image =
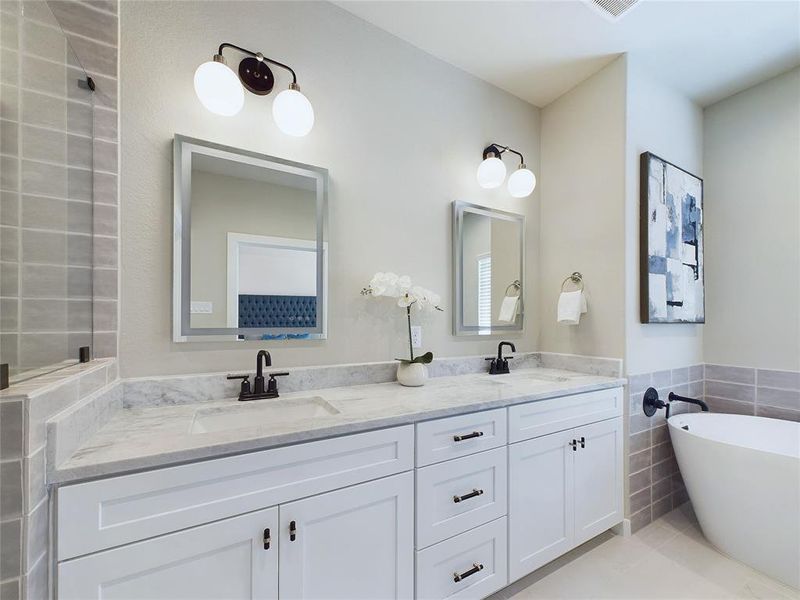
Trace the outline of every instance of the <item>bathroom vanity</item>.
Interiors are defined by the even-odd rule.
[[[171,407],[129,414],[106,427],[105,436],[132,432],[115,447],[101,437],[56,473],[55,524],[56,597],[60,599],[162,598],[484,598],[623,520],[623,470],[622,379],[594,376],[536,378],[535,368],[493,378],[483,374],[440,377],[421,390],[387,384],[315,391],[312,397],[330,404],[338,414],[325,414],[283,426],[277,423],[252,442],[266,449],[213,458],[234,448],[219,443],[232,432],[186,433],[197,422],[197,407]],[[145,448],[141,430],[158,410],[177,423],[182,436],[161,439],[158,426],[150,430],[150,446]],[[192,452],[205,459],[173,464]],[[136,443],[143,456],[136,473]]]

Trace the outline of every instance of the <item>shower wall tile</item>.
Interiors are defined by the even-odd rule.
[[[23,195],[21,203],[22,213],[22,227],[31,228],[44,229],[63,232],[67,230],[67,204],[65,200],[57,198],[44,197],[29,195]]]
[[[29,194],[53,196],[62,198],[66,197],[68,188],[67,169],[65,166],[29,160],[22,160],[22,191]]]
[[[88,72],[94,75],[100,74],[113,78],[117,78],[117,65],[118,59],[116,47],[106,44],[102,44],[86,38],[70,34],[69,38],[71,48],[80,59],[81,66]],[[91,11],[94,15],[98,11]]]
[[[22,304],[21,310],[22,332],[48,331],[52,332],[65,331],[67,324],[67,301],[63,299],[48,299],[44,300],[26,299]]]
[[[26,18],[22,20],[22,27],[21,36],[22,44],[21,48],[24,53],[58,63],[64,63],[67,48],[66,39],[59,29],[54,27],[31,20]]]
[[[0,123],[0,153],[14,156],[18,155],[19,129],[19,125],[16,121],[6,120],[2,120]]]
[[[106,11],[97,10],[93,7],[83,3],[70,0],[49,0],[48,4],[58,22],[65,32],[76,34],[89,39],[98,41],[115,48],[117,47],[117,16]]]
[[[18,192],[8,191],[0,191],[0,224],[17,226],[19,221],[20,196]]]
[[[22,229],[22,259],[24,263],[47,264],[54,265],[65,264],[65,252],[67,249],[67,240],[68,236],[63,232],[51,231],[43,231],[28,229]]]
[[[36,91],[55,96],[63,96],[67,86],[67,73],[64,66],[26,54],[22,54],[20,60],[21,77],[22,87],[26,89]]]
[[[25,89],[22,93],[22,118],[23,122],[32,125],[52,128],[64,131],[66,119],[66,106],[63,98],[50,96]]]
[[[22,268],[22,294],[26,297],[36,297],[53,298],[64,297],[67,292],[67,272],[66,268],[61,266],[31,265],[25,264]]]
[[[96,107],[94,114],[94,137],[116,142],[118,141],[118,111],[107,109],[104,107]]]
[[[8,262],[17,262],[19,259],[19,247],[18,243],[19,239],[19,229],[16,227],[10,227],[4,226],[0,228],[0,260]]]

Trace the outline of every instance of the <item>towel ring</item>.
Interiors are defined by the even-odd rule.
[[[508,285],[505,291],[504,295],[508,297],[509,290],[513,289],[514,287],[517,291],[517,296],[518,298],[521,294],[521,283],[519,280],[515,280],[510,284]]]
[[[572,274],[564,279],[561,285],[561,292],[563,292],[566,284],[570,281],[578,287],[581,292],[584,288],[583,275],[579,272],[573,272]]]

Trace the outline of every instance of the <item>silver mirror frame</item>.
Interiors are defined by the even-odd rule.
[[[327,169],[175,134],[173,144],[173,342],[203,341],[253,341],[239,339],[238,335],[255,336],[299,333],[293,328],[192,328],[190,323],[191,283],[191,154],[199,153],[316,179],[317,277],[317,306],[322,308],[317,312],[317,326],[302,333],[310,334],[302,339],[327,339],[327,256],[329,249],[327,229],[328,173]]]
[[[452,204],[452,243],[453,265],[453,333],[457,336],[498,336],[511,332],[521,332],[524,327],[525,294],[526,290],[525,279],[525,215],[503,211],[463,201],[456,200]],[[514,222],[520,225],[520,308],[514,324],[493,326],[488,330],[484,327],[467,325],[463,324],[463,223],[465,211]]]

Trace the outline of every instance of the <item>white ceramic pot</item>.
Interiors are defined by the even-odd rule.
[[[425,365],[420,363],[401,363],[398,364],[397,375],[397,380],[401,385],[411,387],[416,387],[424,385],[428,377],[427,369]]]

